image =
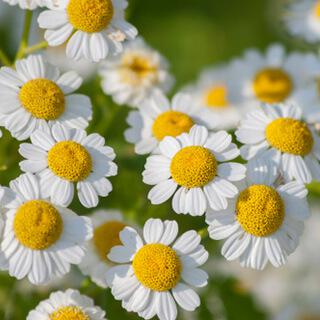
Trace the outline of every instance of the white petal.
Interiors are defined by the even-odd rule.
[[[201,240],[201,238],[197,233],[196,231],[192,230],[190,230],[181,235],[173,245],[173,249],[177,251],[180,254],[188,254],[195,250],[196,248],[199,244]]]
[[[148,219],[144,226],[143,230],[143,234],[144,238],[147,243],[158,243],[161,238],[163,234],[164,227],[162,221],[159,219]]]
[[[217,174],[221,177],[226,179],[230,181],[237,181],[242,180],[245,176],[246,172],[246,168],[244,165],[237,163],[229,162],[231,163],[223,163],[218,165],[218,170]]]
[[[193,290],[184,284],[180,283],[176,286],[176,287],[172,289],[172,292],[175,299],[180,306],[184,309],[188,311],[193,311],[198,307],[200,306],[200,299],[197,293]]]
[[[158,312],[157,312],[159,319],[164,320],[175,320],[177,316],[177,308],[174,300],[170,292],[166,291],[162,292],[158,292]]]
[[[150,200],[152,204],[159,204],[164,202],[170,198],[173,194],[177,188],[177,184],[171,179],[168,179],[170,180],[163,181],[158,184],[151,189],[148,195],[148,199]]]

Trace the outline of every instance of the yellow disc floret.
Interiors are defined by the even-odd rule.
[[[153,123],[152,132],[158,141],[160,141],[167,136],[175,137],[183,133],[188,133],[191,128],[194,124],[193,120],[186,114],[176,111],[166,111],[158,116]]]
[[[199,146],[189,146],[181,149],[172,159],[170,169],[171,175],[175,182],[181,186],[188,188],[202,187],[207,184],[216,176],[217,170],[217,162],[214,156],[207,148]]]
[[[271,187],[264,185],[252,185],[240,193],[236,205],[236,211],[237,219],[242,228],[248,233],[257,237],[265,237],[277,231],[283,223],[285,212],[284,204],[282,199],[276,190]]]
[[[320,1],[317,1],[314,8],[314,12],[317,18],[320,18]]]
[[[43,250],[51,246],[59,240],[63,229],[63,222],[60,214],[54,206],[43,200],[31,200],[20,206],[16,213],[14,220],[13,227],[15,235],[19,242],[26,247],[35,250]]]
[[[94,33],[99,32],[108,27],[112,19],[114,14],[114,10],[112,0],[70,0],[68,5],[66,9],[69,20],[71,24],[75,29],[80,30],[84,32],[90,33]]]
[[[65,97],[62,91],[59,86],[52,81],[47,79],[34,79],[25,83],[20,90],[19,94],[19,98],[21,103],[23,107],[35,117],[40,119],[49,120],[54,120],[58,118],[62,115],[65,110]]]
[[[295,119],[287,118],[278,118],[270,123],[266,128],[266,138],[270,145],[275,148],[282,152],[302,156],[304,156],[310,153],[313,147],[314,142],[312,134],[310,130],[307,125],[303,122]]]
[[[78,143],[73,141],[64,141],[56,143],[49,151],[48,154],[48,165],[51,170],[59,177],[72,182],[78,182],[84,180],[90,173],[92,169],[92,159],[90,154],[85,147]]]
[[[132,265],[135,275],[142,285],[154,291],[166,291],[175,287],[180,279],[181,269],[182,269],[179,257],[173,249],[165,245],[157,243],[158,244],[148,244],[144,246],[135,254]]]
[[[205,102],[207,106],[214,108],[224,108],[228,107],[228,94],[227,87],[223,85],[217,85],[219,86],[214,86],[209,89],[206,93],[205,98]]]
[[[93,242],[96,250],[102,261],[108,261],[107,256],[113,246],[121,245],[121,241],[119,237],[119,233],[127,226],[125,224],[119,221],[109,221],[97,227],[94,231]]]
[[[291,93],[293,89],[293,85],[292,81],[290,77],[284,70],[277,68],[266,68],[257,73],[254,79],[253,83],[253,87],[256,97],[261,101],[267,103],[276,103],[283,102]]]
[[[86,315],[82,309],[76,306],[66,306],[60,308],[49,315],[49,319],[52,320],[90,320],[90,318],[87,314]]]

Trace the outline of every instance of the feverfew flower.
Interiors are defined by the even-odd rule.
[[[105,145],[105,139],[98,134],[91,134],[87,135],[85,131],[76,129],[71,129],[64,127],[59,124],[55,124],[50,132],[39,130],[35,131],[31,136],[31,143],[24,143],[20,145],[19,153],[27,159],[19,163],[22,171],[36,173],[40,178],[40,182],[42,193],[56,203],[65,206],[69,205],[73,199],[74,195],[74,187],[76,183],[79,199],[82,205],[89,208],[96,207],[99,201],[99,196],[105,197],[113,190],[110,181],[106,178],[117,175],[117,165],[112,161],[115,157],[115,153],[111,147]]]
[[[30,311],[26,319],[27,320],[37,320],[41,319],[46,320],[61,320],[65,319],[84,320],[106,320],[105,316],[105,312],[99,307],[94,305],[94,301],[90,298],[84,295],[81,295],[78,290],[69,289],[64,292],[59,291],[51,293],[49,299],[42,301],[34,310]]]
[[[90,100],[87,96],[73,93],[82,85],[82,78],[76,73],[72,71],[63,74],[54,66],[46,62],[42,56],[38,55],[32,55],[25,59],[17,61],[14,69],[7,67],[0,68],[0,90],[2,97],[0,100],[0,123],[4,126],[11,132],[12,136],[20,140],[25,140],[37,129],[48,131],[53,124],[60,123],[66,126],[84,129],[88,126],[88,122],[92,116],[92,108]]]
[[[159,143],[166,137],[176,137],[183,133],[188,133],[192,126],[196,124],[205,126],[210,129],[216,124],[208,120],[198,107],[196,107],[190,95],[185,93],[179,93],[174,96],[171,103],[161,91],[157,90],[150,99],[145,100],[141,106],[139,111],[134,111],[130,112],[127,121],[130,126],[125,132],[125,137],[128,142],[135,144],[135,152],[138,154],[159,153]]]
[[[241,155],[245,160],[250,160],[256,157],[273,160],[286,180],[290,180],[295,179],[304,183],[310,183],[312,179],[320,180],[320,167],[319,163],[320,157],[320,141],[316,132],[301,119],[301,110],[297,106],[290,104],[281,104],[277,105],[264,105],[260,108],[248,114],[245,120],[243,120],[239,128],[236,132],[237,139],[245,145],[240,148]]]
[[[47,1],[50,1],[48,0],[2,0],[12,6],[17,5],[19,5],[21,9],[33,10],[39,7],[41,7],[45,6]]]
[[[5,263],[2,267],[8,270],[10,275],[20,279],[27,277],[32,284],[38,285],[45,284],[57,277],[61,277],[70,271],[70,264],[79,264],[84,256],[85,252],[85,242],[89,240],[92,236],[92,225],[90,219],[86,217],[78,216],[69,209],[61,207],[56,202],[51,202],[44,196],[38,180],[34,175],[27,173],[10,182],[10,187],[13,194],[11,201],[3,205],[5,212],[5,226],[3,236],[0,247],[3,254]]]
[[[150,319],[157,315],[160,320],[174,320],[177,316],[177,309],[176,304],[188,311],[194,311],[200,304],[200,299],[198,295],[191,287],[204,287],[207,283],[208,274],[199,268],[208,260],[208,253],[200,243],[201,237],[194,231],[189,231],[183,234],[176,240],[178,232],[178,224],[174,221],[162,221],[158,219],[150,219],[144,224],[143,234],[144,242],[135,230],[129,227],[120,232],[120,238],[123,245],[113,247],[108,257],[114,262],[123,264],[112,268],[107,273],[107,281],[111,287],[112,293],[117,300],[122,300],[122,305],[126,310],[138,312],[139,316],[146,319]]]
[[[242,180],[245,176],[246,167],[241,164],[227,161],[234,159],[239,155],[239,151],[235,144],[231,143],[231,135],[224,131],[209,134],[208,130],[204,127],[200,126],[193,126],[188,134],[183,134],[175,138],[171,137],[167,137],[159,144],[159,154],[150,156],[147,160],[143,174],[143,181],[147,184],[154,185],[148,195],[149,200],[154,204],[159,204],[165,202],[173,195],[172,204],[173,209],[177,213],[196,215],[203,215],[207,208],[211,207],[216,210],[221,210],[226,208],[228,203],[227,199],[232,198],[237,195],[239,189],[231,182]]]
[[[143,101],[151,96],[156,88],[162,90],[165,94],[170,90],[174,82],[173,78],[169,73],[168,62],[158,52],[147,45],[142,38],[138,38],[126,44],[122,53],[103,62],[101,66],[100,73],[102,80],[102,88],[106,94],[111,95],[113,99],[116,103],[121,105],[126,104],[135,107],[139,106]]]
[[[272,162],[262,162],[257,159],[248,164],[247,180],[243,182],[238,196],[228,201],[228,206],[225,210],[217,212],[209,209],[207,215],[208,228],[210,237],[216,240],[226,239],[221,251],[222,255],[228,260],[239,260],[242,266],[261,270],[265,268],[268,261],[277,268],[286,263],[288,255],[294,252],[298,245],[303,229],[303,221],[309,217],[310,213],[306,199],[307,191],[303,183],[294,181],[284,184],[277,183],[278,171]]]
[[[124,20],[124,11],[128,4],[126,0],[62,0],[55,6],[50,6],[51,9],[43,12],[39,16],[38,21],[40,28],[47,29],[45,33],[45,38],[48,42],[50,46],[59,46],[67,41],[66,53],[68,57],[77,60],[84,58],[94,62],[98,62],[111,54],[115,55],[123,51],[123,42],[126,40],[132,40],[137,36],[137,31],[135,27]]]

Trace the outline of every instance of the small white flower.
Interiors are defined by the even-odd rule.
[[[138,154],[159,153],[159,144],[166,136],[176,137],[183,133],[188,133],[192,126],[196,124],[205,126],[210,129],[216,125],[206,118],[204,114],[194,103],[190,95],[185,93],[179,93],[174,96],[171,103],[161,91],[156,90],[151,98],[146,100],[141,106],[139,111],[134,111],[130,112],[128,117],[127,122],[131,127],[125,131],[125,137],[128,142],[135,144],[135,152]]]
[[[312,179],[320,180],[320,167],[319,163],[320,157],[320,141],[316,132],[301,119],[301,110],[297,106],[290,104],[280,104],[278,105],[264,105],[260,108],[248,114],[245,120],[243,120],[239,128],[236,132],[237,139],[245,145],[240,148],[241,155],[244,159],[249,160],[257,157],[267,159],[271,159],[276,163],[278,168],[286,180],[290,180],[295,179],[304,183],[310,183]]]
[[[283,19],[289,32],[294,36],[298,36],[311,43],[315,43],[320,41],[320,2],[317,0],[293,0],[285,9],[284,15]]]
[[[21,9],[24,9],[33,10],[39,7],[42,7],[46,5],[46,1],[49,1],[47,0],[2,0],[12,6],[17,5],[19,5]]]
[[[94,305],[94,301],[90,298],[84,295],[81,295],[78,290],[69,289],[64,292],[59,291],[51,293],[49,299],[42,301],[34,310],[30,311],[28,315],[26,320],[58,320],[63,319],[92,320],[106,320],[105,316],[105,312],[99,307]]]
[[[111,95],[113,99],[116,103],[121,105],[126,104],[134,107],[139,106],[142,102],[153,94],[155,88],[159,89],[166,93],[170,90],[174,82],[173,77],[169,74],[167,61],[158,52],[147,45],[142,38],[138,38],[133,41],[129,42],[125,45],[124,50],[121,54],[104,62],[101,67],[100,74],[102,77],[102,88],[106,94]]]
[[[248,164],[247,180],[243,182],[238,196],[228,202],[228,207],[224,210],[219,212],[209,209],[207,213],[207,220],[210,237],[216,240],[226,239],[221,251],[223,256],[228,260],[239,260],[242,266],[261,270],[265,268],[268,261],[277,268],[286,263],[288,255],[294,252],[298,245],[303,229],[303,223],[310,215],[308,204],[306,199],[307,191],[304,185],[300,182],[292,181],[286,184],[277,185],[275,182],[279,172],[272,162],[262,162],[257,159]]]
[[[93,231],[93,237],[87,244],[86,254],[79,267],[82,273],[86,275],[89,275],[94,282],[101,287],[106,288],[107,284],[105,276],[110,267],[114,266],[114,263],[110,261],[107,257],[112,247],[121,244],[119,237],[119,232],[124,229],[127,225],[123,220],[122,214],[120,212],[112,210],[97,210],[90,217],[92,221],[94,230]]]
[[[57,5],[50,6],[52,10],[46,10],[40,14],[38,21],[40,28],[47,29],[45,33],[45,38],[50,46],[59,46],[67,41],[66,53],[68,57],[77,60],[84,58],[94,62],[98,62],[111,54],[115,55],[123,51],[123,46],[122,42],[127,39],[132,40],[136,37],[137,31],[135,27],[124,20],[124,11],[128,4],[126,0],[61,0]]]
[[[76,184],[79,199],[82,205],[86,207],[96,207],[99,201],[99,196],[105,197],[112,191],[112,186],[107,177],[114,176],[117,174],[117,165],[112,161],[115,157],[115,153],[111,147],[105,145],[105,139],[97,133],[87,135],[85,131],[76,129],[71,129],[64,127],[59,124],[55,124],[52,128],[51,132],[47,132],[40,130],[35,131],[31,136],[31,143],[24,143],[20,145],[19,151],[21,155],[27,159],[19,163],[22,171],[36,173],[40,178],[41,191],[54,202],[67,207],[73,199],[74,195],[74,185]]]
[[[60,123],[66,126],[85,129],[92,116],[92,108],[90,100],[86,95],[72,93],[82,85],[82,78],[76,73],[72,71],[60,75],[60,71],[54,66],[46,62],[42,56],[38,55],[34,55],[16,62],[16,69],[5,67],[0,68],[0,90],[2,97],[0,100],[0,123],[7,128],[16,139],[21,140],[28,139],[35,130],[40,129],[48,131],[51,126],[56,123]]]
[[[176,138],[170,137],[166,137],[159,145],[160,154],[150,156],[147,160],[143,174],[143,181],[147,184],[155,186],[149,192],[148,197],[153,204],[159,204],[165,202],[173,195],[172,204],[173,209],[177,213],[196,215],[203,215],[207,208],[211,207],[216,210],[221,210],[227,208],[227,199],[232,198],[237,195],[239,189],[231,182],[242,180],[245,176],[246,167],[238,163],[228,162],[227,161],[234,159],[239,155],[239,151],[235,144],[231,143],[231,135],[224,131],[209,134],[207,128],[200,126],[193,126],[188,134],[182,134]]]
[[[20,279],[27,277],[31,283],[38,285],[45,284],[57,277],[61,277],[70,271],[70,264],[79,264],[84,256],[85,252],[85,242],[89,240],[92,236],[92,225],[89,218],[78,216],[70,210],[48,200],[43,194],[38,180],[34,175],[27,173],[10,182],[10,187],[13,193],[11,201],[3,205],[5,212],[5,226],[3,236],[0,247],[5,260],[4,268],[8,270],[10,275]]]
[[[143,234],[144,242],[134,229],[127,227],[119,234],[123,245],[112,248],[109,259],[121,264],[108,270],[107,279],[115,299],[122,300],[122,305],[126,310],[137,312],[141,318],[150,319],[157,315],[160,320],[174,320],[177,316],[177,309],[176,304],[188,311],[194,311],[200,304],[200,299],[198,295],[190,286],[197,287],[203,287],[207,285],[208,274],[199,268],[208,260],[208,253],[200,243],[201,238],[194,230],[182,234],[175,242],[178,232],[178,224],[174,221],[162,221],[158,219],[150,219],[144,224]]]

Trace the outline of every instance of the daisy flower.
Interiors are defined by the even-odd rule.
[[[255,108],[258,102],[268,103],[272,104],[281,103],[293,98],[297,90],[304,87],[317,78],[320,72],[320,63],[318,58],[314,54],[293,53],[286,55],[285,50],[282,45],[273,45],[269,47],[264,55],[258,51],[253,49],[246,51],[243,57],[234,61],[230,67],[237,69],[237,76],[234,81],[234,85],[240,92],[243,105],[248,109]]]
[[[45,2],[50,0],[2,0],[12,6],[17,5],[19,5],[21,9],[24,9],[33,10],[39,7],[43,7],[46,3]]]
[[[239,151],[235,144],[231,143],[231,135],[224,131],[209,134],[207,128],[200,126],[193,126],[188,134],[183,134],[175,138],[171,137],[167,137],[160,143],[159,148],[160,154],[150,156],[147,160],[143,174],[143,181],[147,184],[155,186],[149,192],[148,197],[152,204],[159,204],[165,202],[173,195],[172,204],[173,210],[177,213],[196,215],[203,215],[208,206],[216,210],[221,210],[227,208],[227,199],[236,196],[238,192],[237,187],[231,182],[242,180],[245,176],[246,167],[238,163],[228,162],[227,161],[234,159],[239,155]]]
[[[155,88],[159,89],[166,93],[170,90],[174,82],[173,78],[168,71],[169,67],[167,61],[158,52],[147,45],[142,38],[139,38],[126,44],[122,53],[114,57],[103,62],[101,66],[100,74],[102,78],[102,88],[105,93],[112,96],[113,100],[120,105],[126,104],[135,107],[140,105],[143,101],[151,96]]]
[[[61,74],[57,68],[46,62],[42,56],[38,55],[32,55],[25,59],[17,61],[14,69],[7,67],[0,68],[0,91],[3,97],[0,101],[0,123],[10,131],[13,136],[19,140],[26,140],[36,129],[40,129],[48,131],[51,126],[56,123],[60,123],[66,126],[85,129],[88,125],[88,121],[92,118],[92,108],[90,100],[86,95],[72,93],[80,87],[82,83],[82,78],[78,74],[73,71]]]
[[[40,28],[47,29],[45,32],[45,38],[50,46],[59,46],[67,41],[66,53],[68,57],[77,60],[84,58],[94,62],[98,62],[111,54],[115,55],[123,51],[123,41],[127,40],[132,40],[137,36],[137,31],[135,27],[124,20],[124,11],[128,4],[126,0],[62,0],[56,6],[52,6],[50,10],[46,10],[40,14],[38,21]]]
[[[34,310],[30,311],[28,315],[26,320],[37,320],[41,319],[46,320],[61,320],[65,319],[84,320],[106,320],[105,316],[105,312],[99,307],[94,305],[94,301],[90,298],[84,295],[81,295],[78,290],[69,289],[64,292],[62,291],[58,291],[50,294],[49,299],[42,301]]]
[[[71,129],[64,127],[59,124],[55,124],[49,132],[38,130],[33,133],[30,138],[32,143],[24,143],[20,145],[19,152],[26,160],[20,162],[20,167],[22,171],[36,173],[40,178],[41,190],[46,197],[50,197],[52,201],[64,206],[68,206],[74,198],[74,185],[76,184],[79,199],[82,205],[88,208],[92,207],[96,207],[99,201],[98,196],[106,197],[112,191],[112,186],[107,177],[114,176],[117,174],[117,165],[112,161],[115,157],[115,153],[111,147],[105,145],[105,139],[98,134],[93,134],[87,135],[85,131],[76,129]]]
[[[112,247],[118,245],[122,244],[119,237],[119,232],[123,230],[127,225],[123,220],[122,214],[120,212],[112,210],[96,210],[90,217],[93,224],[93,238],[87,244],[86,254],[79,267],[84,275],[89,275],[94,282],[101,287],[106,288],[107,284],[105,275],[110,267],[114,266],[114,263],[110,261],[107,257]]]
[[[272,159],[277,165],[286,180],[296,179],[304,183],[310,183],[313,179],[320,180],[320,167],[319,163],[320,155],[320,140],[314,129],[309,126],[301,118],[301,110],[296,105],[290,104],[280,104],[278,105],[263,105],[261,109],[249,113],[236,132],[237,139],[245,145],[241,147],[240,151],[243,158],[247,160],[251,160],[255,157],[260,157],[266,159]]]
[[[231,65],[220,65],[203,71],[200,75],[196,83],[185,88],[185,90],[190,93],[196,105],[204,109],[208,118],[212,117],[212,121],[216,123],[216,129],[223,129],[227,130],[236,128],[241,118],[241,110],[239,105],[240,97],[237,88],[234,87],[234,79],[238,74],[236,68]]]
[[[84,256],[85,252],[85,242],[89,240],[92,236],[92,225],[89,218],[79,216],[70,210],[50,201],[42,195],[42,189],[36,176],[27,173],[10,182],[10,187],[14,195],[13,200],[3,206],[5,210],[5,226],[3,236],[0,247],[6,262],[3,268],[9,270],[9,274],[20,280],[27,276],[32,284],[38,285],[45,284],[57,277],[61,277],[70,271],[70,264],[79,264]]]
[[[219,212],[209,209],[207,215],[208,230],[211,238],[217,240],[226,239],[221,251],[222,255],[229,261],[239,259],[242,266],[260,270],[264,269],[268,261],[277,268],[286,263],[287,256],[294,252],[298,245],[303,229],[303,221],[308,218],[310,214],[306,197],[308,192],[303,184],[294,180],[284,185],[277,183],[278,172],[277,167],[270,161],[265,163],[257,159],[248,164],[247,179],[242,184],[239,195],[228,202],[228,207],[224,210]]]
[[[300,37],[307,41],[311,43],[315,43],[320,41],[320,1],[316,0],[293,0],[286,8],[283,19],[290,34]]]
[[[204,125],[210,129],[214,127],[215,123],[210,123],[201,110],[195,106],[190,95],[185,93],[179,93],[174,96],[171,103],[161,91],[156,90],[153,95],[142,104],[139,111],[133,111],[128,114],[127,122],[131,127],[125,131],[125,139],[130,143],[135,143],[135,152],[138,154],[146,154],[159,151],[159,144],[166,136],[176,137],[183,133],[188,133],[192,126],[196,124],[200,125]]]
[[[137,312],[141,318],[150,319],[157,315],[160,320],[174,320],[177,316],[177,309],[176,304],[188,311],[194,311],[200,304],[200,299],[198,295],[190,286],[197,287],[203,287],[207,284],[208,274],[199,268],[208,260],[208,253],[200,243],[201,237],[193,230],[183,233],[175,242],[178,232],[178,224],[174,221],[162,221],[158,219],[149,219],[145,224],[143,230],[144,242],[136,231],[128,226],[119,234],[123,245],[113,247],[108,257],[112,261],[122,264],[109,269],[107,273],[107,281],[115,298],[122,301],[122,305],[126,310]]]

